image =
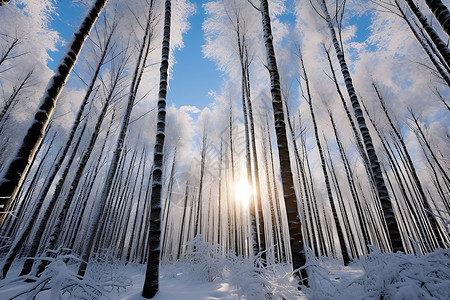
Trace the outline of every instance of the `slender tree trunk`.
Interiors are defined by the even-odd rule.
[[[45,182],[36,202],[34,214],[35,215],[39,214],[40,210],[49,190],[61,167],[71,146],[82,117],[86,106],[91,95],[94,90],[94,86],[101,68],[108,52],[112,36],[114,32],[114,27],[109,34],[101,54],[100,59],[85,95],[85,96],[81,104],[62,153],[58,157],[55,164]],[[55,192],[55,195],[51,198],[53,199],[50,203],[40,224],[38,231],[39,232],[43,233],[45,226],[47,225],[48,219],[53,210],[55,204],[59,194]],[[36,254],[41,237],[38,233],[34,238],[32,245],[29,256],[33,258]],[[33,260],[29,259],[25,262],[21,275],[28,274],[31,270]],[[69,172],[70,164],[65,168],[64,173]],[[25,231],[24,234],[28,235],[31,231]],[[76,152],[76,149],[74,149],[72,157]],[[57,184],[62,188],[61,183]],[[67,174],[61,177],[65,178]],[[82,136],[80,133],[80,140]],[[71,161],[73,161],[73,156]]]
[[[18,189],[21,185],[30,165],[29,163],[33,158],[39,145],[42,141],[43,135],[47,126],[59,96],[75,63],[83,45],[88,36],[91,29],[95,23],[101,11],[106,4],[108,0],[96,0],[80,27],[74,36],[63,59],[54,76],[50,81],[40,107],[35,115],[34,120],[17,152],[9,164],[0,181],[0,212],[4,212],[8,210],[15,198]]]
[[[336,173],[334,164],[333,159],[330,152],[328,141],[325,135],[323,133],[328,159],[325,156],[325,161],[327,165],[330,174],[332,184],[336,193],[336,197],[338,206],[340,208],[340,212],[342,220],[343,226],[341,226],[345,228],[345,233],[347,237],[348,245],[349,250],[352,252],[352,257],[359,257],[359,252],[358,252],[355,240],[356,240],[355,236],[356,234],[352,232],[352,228],[350,226],[350,220],[349,216],[348,211],[344,203],[340,184]],[[353,217],[353,223],[355,224],[354,219]],[[346,254],[349,256],[349,253]]]
[[[440,171],[446,185],[450,184],[450,178],[444,168],[439,161],[439,160],[431,147],[431,146],[425,135],[424,131],[423,131],[421,125],[420,127],[419,121],[415,114],[414,114],[412,110],[410,110],[410,113],[412,117],[412,119],[416,127],[416,133],[418,137],[419,141],[423,142],[426,146],[435,163]]]
[[[253,187],[253,183],[251,159],[250,140],[251,139],[249,126],[247,90],[247,81],[245,52],[244,47],[245,49],[246,38],[245,33],[241,33],[241,29],[240,15],[237,15],[236,28],[236,34],[241,70],[241,83],[242,105],[244,121],[245,146],[247,177],[248,185]],[[249,200],[250,222],[250,231],[253,255],[256,256],[259,251],[257,234],[256,213],[256,208],[254,199]]]
[[[203,233],[202,229],[202,225],[203,203],[202,201],[203,197],[203,186],[205,169],[207,141],[206,124],[203,131],[201,150],[200,175],[199,185],[199,189],[197,201],[197,207],[194,231],[194,238],[199,234]]]
[[[100,169],[102,165],[102,158],[106,145],[109,136],[111,132],[112,125],[115,120],[115,110],[113,110],[110,123],[106,133],[106,135],[98,157],[98,160],[93,171],[92,178],[86,182],[89,182],[88,192],[82,197],[82,201],[78,201],[80,206],[76,217],[73,218],[73,223],[69,224],[69,228],[73,228],[72,231],[72,235],[67,245],[67,248],[74,250],[73,248],[75,241],[80,229],[81,223],[82,225],[81,219],[84,214],[86,206],[94,185],[95,181],[95,177],[97,176]]]
[[[290,163],[290,156],[286,134],[285,118],[281,94],[280,81],[273,43],[273,36],[270,22],[269,5],[267,0],[261,0],[260,10],[262,15],[262,20],[265,46],[267,57],[268,69],[270,74],[272,101],[279,157],[281,173],[281,178],[287,215],[289,226],[290,242],[292,254],[292,261],[294,270],[301,268],[297,273],[300,277],[302,284],[307,285],[307,276],[305,266],[306,261],[303,243],[301,224],[299,216],[297,201],[294,188],[293,176]]]
[[[19,39],[18,38],[14,38],[9,46],[4,53],[0,58],[0,65],[8,59],[8,55],[9,56],[13,49],[21,43]],[[5,0],[2,1],[5,2],[9,2],[9,0],[5,1]],[[11,58],[11,57],[9,58],[10,60]]]
[[[364,241],[365,251],[368,252],[369,250],[368,245],[371,243],[368,234],[366,224],[364,221],[363,214],[361,207],[360,202],[353,178],[353,174],[351,169],[348,163],[348,159],[344,151],[333,117],[331,111],[329,111],[329,115],[338,146],[341,158],[343,162],[345,171],[346,172],[347,180],[352,197],[356,210],[358,219],[362,233]]]
[[[127,106],[113,155],[112,161],[109,167],[104,185],[100,196],[96,204],[93,213],[84,244],[82,248],[82,257],[83,261],[80,265],[77,275],[84,276],[90,255],[95,239],[95,235],[100,220],[100,216],[104,209],[108,197],[110,193],[112,184],[123,149],[127,131],[130,121],[131,114],[134,104],[139,85],[145,66],[148,54],[150,50],[150,43],[152,39],[153,7],[153,1],[150,1],[149,6],[148,17],[146,25],[145,32],[140,49],[136,67],[133,76],[133,78],[131,83]]]
[[[254,185],[255,199],[257,207],[258,214],[258,218],[259,246],[259,252],[267,250],[265,232],[265,227],[263,214],[262,201],[260,181],[258,160],[256,144],[256,138],[255,134],[252,104],[250,90],[249,68],[248,57],[248,53],[246,56],[246,66],[245,70],[246,76],[246,97],[248,108],[249,121],[251,137],[252,147],[252,153],[254,173]],[[262,258],[266,260],[266,252],[262,252]]]
[[[84,153],[82,158],[79,163],[75,176],[70,185],[69,191],[63,202],[63,206],[53,227],[53,230],[47,243],[45,249],[46,252],[45,257],[51,257],[54,249],[56,248],[56,244],[58,240],[70,206],[77,190],[77,188],[81,180],[85,168],[89,160],[100,131],[101,126],[106,115],[109,105],[114,97],[116,91],[116,87],[119,82],[123,69],[126,66],[124,61],[122,66],[115,75],[108,95],[98,119],[87,148]],[[42,260],[42,261],[38,268],[38,275],[43,271],[50,261],[46,260]],[[63,182],[58,184],[62,189],[63,184],[67,177],[61,178]]]
[[[430,59],[430,60],[442,78],[450,88],[450,76],[439,63],[428,46],[424,41],[423,39],[428,39],[424,35],[422,40],[422,38],[419,34],[416,29],[408,18],[406,14],[403,10],[398,2],[396,0],[396,3],[397,7],[400,12],[402,17],[405,21],[420,44]]]
[[[168,228],[170,211],[170,207],[172,196],[172,192],[174,177],[174,172],[176,160],[176,149],[175,147],[174,151],[172,163],[171,172],[168,174],[169,182],[166,194],[166,197],[164,205],[163,219],[162,220],[164,225],[164,229],[161,234],[162,238],[162,248],[161,252],[162,252],[164,256],[167,245],[166,247],[168,236],[169,236],[168,232]]]
[[[135,231],[139,213],[141,211],[140,208],[140,202],[141,204],[143,186],[145,175],[145,164],[142,173],[142,177],[140,183],[138,199],[136,207],[136,211],[135,216],[132,227],[130,241],[128,247],[126,259],[125,258],[126,263],[129,263],[132,259],[132,254],[133,246],[135,243],[136,238],[135,237],[136,233]],[[141,155],[141,159],[144,158],[144,165],[147,157],[146,152],[145,146],[144,148]],[[142,224],[142,219],[141,222]]]
[[[150,223],[148,245],[148,258],[142,296],[149,299],[153,298],[159,290],[159,268],[160,258],[161,236],[161,195],[163,171],[163,160],[165,133],[166,107],[169,62],[170,42],[171,16],[171,0],[166,0],[165,4],[164,27],[162,49],[162,55],[160,73],[160,79],[156,136],[156,141],[154,150],[153,169],[152,182]]]
[[[432,215],[432,211],[420,181],[413,163],[406,145],[404,141],[403,137],[396,127],[393,123],[392,119],[386,108],[385,102],[379,90],[378,86],[373,82],[372,85],[376,92],[378,98],[382,107],[384,113],[389,123],[391,128],[398,139],[402,148],[404,154],[411,174],[414,182],[419,192],[422,204],[425,210],[425,213],[431,225],[434,234],[437,239],[440,248],[445,248],[442,240],[439,233],[437,224],[434,215]]]
[[[35,208],[31,216],[23,230],[19,234],[16,238],[8,253],[7,258],[5,258],[3,267],[2,268],[2,278],[5,278],[6,275],[15,258],[25,242],[38,216],[39,210],[36,206]],[[49,210],[48,208],[40,221],[39,226],[31,244],[29,252],[29,256],[34,257],[36,254],[41,240],[44,232],[45,227],[49,222],[50,215],[53,208],[52,206]],[[27,259],[25,263],[22,272],[19,274],[24,275],[29,273],[33,264],[33,259]],[[74,147],[74,152],[70,158],[68,162],[69,168],[75,157],[75,153],[80,143],[82,134],[86,127],[85,123],[81,132],[80,137]],[[35,206],[40,205],[37,202]],[[48,206],[52,205],[51,201]]]
[[[232,246],[231,248],[238,254],[238,246],[237,237],[238,233],[237,224],[237,206],[235,201],[232,201],[232,197],[230,194],[229,198],[230,210],[231,217],[230,230],[230,242]],[[231,168],[231,181],[233,185],[235,181],[234,153],[233,140],[233,111],[232,113],[233,106],[231,101],[229,111],[229,137]]]
[[[435,92],[437,95],[439,99],[447,109],[449,112],[450,110],[450,106],[446,101],[446,100],[435,86]]]
[[[221,245],[221,250],[223,249],[222,236],[222,223],[223,219],[221,215],[222,211],[223,202],[222,193],[222,185],[223,177],[222,173],[223,153],[223,138],[221,137],[220,149],[219,160],[219,171],[218,186],[219,184],[218,191],[218,223],[217,240],[219,245]]]
[[[369,159],[364,149],[364,146],[360,134],[357,130],[356,126],[348,108],[347,104],[342,93],[338,82],[336,76],[330,55],[328,49],[323,45],[329,63],[331,74],[332,72],[332,78],[336,88],[338,94],[346,114],[348,120],[352,129],[353,135],[356,141],[357,145],[358,151],[363,160],[367,170],[370,172],[370,164]]]
[[[320,155],[322,171],[324,176],[328,197],[337,231],[339,243],[341,250],[343,258],[344,264],[346,267],[349,263],[350,259],[345,242],[343,233],[341,223],[338,216],[333,197],[325,159],[322,148],[321,144],[314,112],[312,102],[312,98],[310,92],[309,82],[304,64],[303,59],[300,54],[301,65],[306,86],[307,93],[306,98],[309,105],[314,131],[316,142],[317,147]]]
[[[184,200],[183,211],[180,229],[180,234],[179,238],[178,249],[177,260],[179,260],[181,258],[183,246],[183,237],[185,230],[185,226],[184,228],[186,214],[188,197],[188,193],[189,181],[187,181],[186,184],[186,188]]]
[[[425,2],[428,6],[438,21],[445,32],[450,36],[450,12],[447,7],[443,4],[441,0],[425,0]]]
[[[448,47],[433,28],[428,22],[426,18],[419,9],[417,5],[415,4],[413,0],[406,0],[407,3],[411,10],[415,15],[425,30],[444,59],[448,67],[450,67],[450,51]]]
[[[17,239],[17,232],[19,225],[21,225],[25,222],[25,218],[29,220],[33,220],[36,219],[28,215],[24,215],[25,211],[29,208],[30,204],[32,198],[38,181],[42,174],[43,170],[44,162],[49,163],[46,159],[49,153],[52,148],[53,143],[55,139],[57,133],[56,130],[51,138],[46,151],[40,159],[40,161],[35,171],[30,183],[27,188],[27,190],[22,197],[20,191],[18,195],[23,201],[17,202],[12,208],[12,212],[13,210],[15,215],[9,214],[5,217],[5,221],[2,225],[0,236],[2,240],[0,243],[0,249],[8,239],[10,237],[15,236]],[[57,156],[60,153],[61,149],[57,152]],[[23,184],[21,190],[26,186]],[[2,254],[2,251],[0,250],[0,255]]]
[[[12,92],[8,99],[7,99],[5,104],[0,112],[0,123],[3,123],[1,127],[0,128],[4,126],[4,122],[2,122],[9,110],[13,108],[17,102],[17,99],[19,94],[25,87],[26,82],[28,81],[33,73],[33,69],[32,71],[28,72],[26,76],[21,81],[19,85],[14,87]],[[0,131],[1,133],[1,128]]]
[[[346,86],[362,136],[366,151],[368,155],[376,185],[378,196],[381,202],[383,214],[386,221],[392,248],[394,252],[400,251],[404,252],[401,236],[386,186],[382,174],[380,164],[377,157],[370,133],[366,125],[364,117],[353,84],[351,76],[340,45],[335,32],[334,26],[327,8],[326,2],[323,0],[321,4],[330,32],[338,59],[339,59],[342,74],[344,78]]]

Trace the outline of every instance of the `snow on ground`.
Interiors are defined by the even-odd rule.
[[[210,282],[200,282],[190,278],[189,274],[181,273],[173,273],[179,269],[179,265],[163,265],[161,272],[160,291],[154,299],[158,300],[181,299],[185,300],[220,299],[237,299],[236,289],[231,286],[226,280],[221,280]],[[144,278],[145,266],[132,264],[132,265],[122,266],[120,272],[122,276],[129,280],[129,286],[122,288],[107,288],[103,291],[104,295],[99,299],[120,299],[129,300],[144,299],[141,295]],[[25,290],[29,290],[34,283],[26,283],[21,280],[0,288],[0,299],[10,299],[14,296]],[[41,300],[54,300],[49,289],[38,294],[36,299]],[[25,294],[17,299],[29,299],[31,294]],[[70,299],[70,295],[67,293],[63,295],[63,299]],[[14,273],[18,273],[19,263],[16,268]],[[81,297],[80,293],[74,298]],[[9,276],[6,280],[10,278],[15,276]]]
[[[193,300],[236,299],[255,300],[274,299],[299,300],[308,299],[396,299],[450,299],[450,250],[438,250],[433,253],[422,256],[399,254],[383,254],[373,248],[371,254],[355,261],[345,268],[339,260],[328,258],[317,258],[308,254],[309,288],[298,291],[288,266],[284,264],[270,264],[262,269],[254,267],[253,261],[235,257],[217,258],[198,246],[200,251],[182,262],[170,263],[164,262],[161,267],[160,290],[154,300]],[[7,278],[0,282],[0,299],[9,299],[25,291],[30,291],[14,299],[32,299],[33,293],[39,290],[46,282],[46,289],[38,294],[36,298],[41,300],[68,299],[113,299],[140,300],[144,299],[141,295],[145,270],[145,265],[113,263],[99,263],[92,266],[87,279],[80,281],[75,277],[75,265],[66,265],[61,258],[53,261],[46,272],[34,283],[27,283],[17,276],[21,266],[20,262],[16,263]]]

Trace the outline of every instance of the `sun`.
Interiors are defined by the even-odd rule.
[[[246,182],[248,181],[239,181],[234,183],[233,188],[234,192],[235,200],[237,203],[242,204],[243,207],[247,208],[250,202],[250,200],[253,194],[253,190],[251,186]]]

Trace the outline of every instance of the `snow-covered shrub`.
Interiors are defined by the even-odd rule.
[[[352,262],[350,266],[344,267],[340,261],[324,258],[314,258],[312,254],[308,255],[308,272],[310,288],[303,289],[308,299],[382,299],[386,300],[417,299],[450,299],[450,249],[439,249],[432,253],[421,256],[399,253],[383,253],[375,247],[371,247],[371,253]]]
[[[360,261],[364,271],[364,275],[358,280],[364,287],[364,294],[367,299],[430,299],[450,299],[450,249],[439,249],[432,253],[427,254],[423,256],[417,256],[410,254],[394,253],[382,253],[376,248],[372,247],[371,252],[366,258],[362,258]]]
[[[39,277],[30,275],[10,277],[0,282],[0,288],[10,286],[16,285],[26,279],[33,282],[21,283],[21,289],[7,295],[9,300],[25,296],[26,299],[33,299],[38,294],[43,292],[47,294],[45,299],[99,299],[113,294],[112,291],[117,295],[124,291],[127,287],[132,285],[131,279],[126,276],[123,272],[123,266],[107,252],[102,252],[89,262],[88,268],[85,276],[81,277],[77,275],[78,266],[82,260],[76,256],[70,253],[70,249],[59,248],[58,250],[54,251],[55,257],[39,257],[38,260],[46,260],[50,262]]]
[[[297,288],[297,283],[293,276],[290,265],[284,264],[269,264],[261,258],[261,252],[256,258],[246,259],[236,259],[232,260],[230,278],[231,281],[236,287],[239,299],[253,300],[266,299],[302,299],[301,294]]]
[[[104,294],[104,290],[101,285],[88,277],[82,278],[78,276],[71,266],[64,262],[68,260],[76,260],[81,261],[80,259],[71,254],[61,255],[61,251],[65,251],[68,249],[59,249],[55,251],[56,258],[46,257],[38,258],[51,261],[39,277],[29,275],[11,278],[1,281],[0,288],[28,279],[33,282],[25,283],[21,289],[13,294],[7,296],[11,300],[19,297],[25,295],[27,299],[34,299],[40,293],[44,291],[50,290],[49,299],[78,299],[98,299]]]
[[[188,249],[186,253],[186,261],[191,269],[191,274],[197,279],[201,281],[211,282],[217,278],[222,278],[226,265],[225,261],[221,256],[220,245],[212,245],[203,241],[202,235],[197,235],[194,239],[186,244]]]
[[[123,263],[113,256],[113,254],[107,249],[105,250],[101,250],[90,260],[88,269],[86,275],[94,281],[100,283],[104,289],[110,291],[117,290],[117,295],[120,295],[121,290],[126,290],[127,287],[132,285],[132,280],[126,276],[126,274],[122,272],[123,268]]]
[[[337,296],[336,291],[338,290],[338,286],[339,282],[335,281],[337,277],[331,275],[329,270],[330,262],[334,261],[330,259],[326,262],[327,259],[323,257],[317,258],[311,249],[306,248],[307,266],[305,266],[307,269],[308,281],[309,287],[303,287],[302,290],[309,298],[314,299],[333,299]]]
[[[188,251],[182,268],[172,268],[172,278],[178,272],[187,273],[191,277],[204,282],[211,282],[217,279],[229,281],[236,289],[239,299],[253,300],[268,299],[301,299],[301,294],[297,288],[297,283],[293,276],[289,265],[285,264],[269,264],[261,258],[261,253],[255,258],[243,258],[230,253],[225,257],[223,257],[220,250],[220,246],[203,242],[202,238],[199,234],[193,241],[187,243]]]

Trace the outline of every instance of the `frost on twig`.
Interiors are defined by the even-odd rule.
[[[419,256],[411,254],[397,253],[383,253],[375,247],[370,246],[371,253],[352,262],[350,266],[344,267],[332,259],[322,257],[313,259],[308,255],[309,265],[308,269],[310,288],[303,290],[308,298],[315,299],[331,299],[335,300],[354,299],[449,299],[450,273],[450,249],[439,249],[434,252]]]
[[[186,263],[186,267],[190,268],[188,274],[191,277],[204,282],[212,282],[216,280],[226,280],[236,287],[238,299],[301,299],[301,293],[297,287],[297,282],[293,275],[290,265],[278,263],[269,263],[262,258],[262,253],[259,253],[256,257],[248,258],[239,257],[231,253],[225,254],[221,253],[219,245],[212,245],[203,241],[202,236],[198,235],[195,239],[187,243],[188,247]]]
[[[10,299],[16,299],[24,295],[28,299],[34,299],[40,292],[49,291],[49,299],[59,299],[64,296],[75,299],[97,299],[105,297],[107,293],[114,289],[120,292],[120,289],[124,289],[131,284],[129,279],[119,275],[115,272],[118,267],[114,267],[109,264],[110,260],[103,256],[96,260],[95,272],[89,273],[83,277],[77,275],[74,266],[73,262],[80,263],[81,259],[71,253],[71,249],[60,248],[52,252],[57,257],[40,257],[35,259],[51,261],[39,276],[33,276],[29,275],[13,277],[2,281],[0,285],[0,289],[22,281],[26,279],[27,284],[21,284],[21,289],[9,295]]]

